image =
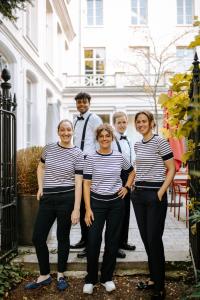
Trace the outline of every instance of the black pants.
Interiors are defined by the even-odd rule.
[[[34,228],[33,236],[32,240],[35,247],[39,265],[41,275],[46,275],[50,273],[49,257],[49,253],[46,241],[50,230],[56,218],[57,220],[57,229],[58,251],[58,272],[62,272],[66,271],[66,264],[68,259],[69,251],[69,237],[71,225],[71,214],[73,210],[74,204],[74,191],[71,192],[63,193],[46,195],[41,198],[40,202],[39,209]]]
[[[128,192],[126,196],[125,196],[123,200],[124,202],[124,216],[122,222],[121,228],[120,239],[119,247],[123,245],[124,244],[128,243],[129,224],[130,216],[130,192]]]
[[[100,251],[101,244],[102,240],[102,232],[106,222],[105,239],[105,246],[102,265],[101,268],[101,273],[100,282],[104,283],[107,281],[111,281],[115,267],[116,263],[116,258],[118,249],[120,233],[121,227],[120,220],[122,220],[124,209],[124,203],[123,199],[119,198],[115,200],[105,201],[91,199],[91,206],[94,216],[94,220],[91,226],[89,227],[88,232],[87,257],[87,271],[88,273],[85,279],[85,282],[94,284],[98,282],[98,262]]]
[[[87,243],[88,232],[88,228],[86,224],[84,218],[85,220],[85,211],[86,213],[84,200],[83,196],[81,200],[80,213],[80,219],[81,235],[81,240],[85,241]]]
[[[162,238],[164,228],[167,209],[167,194],[165,193],[161,202],[158,198],[157,194],[157,190],[137,189],[132,193],[132,200],[137,222],[141,237],[145,247],[147,253],[150,275],[150,279],[155,282],[155,287],[157,290],[161,290],[164,288],[165,274],[165,260],[163,243]]]

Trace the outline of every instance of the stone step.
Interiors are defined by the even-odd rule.
[[[121,275],[131,275],[148,274],[148,266],[146,253],[143,251],[126,251],[126,259],[117,259],[116,274]],[[191,265],[191,262],[189,252],[187,257],[185,252],[182,256],[180,252],[175,253],[173,250],[170,254],[169,251],[166,254],[166,269],[168,273],[174,273],[178,276],[182,276],[185,272],[187,266]],[[15,263],[22,263],[25,270],[32,272],[38,271],[38,264],[34,248],[26,247],[21,247],[19,250],[19,254],[14,260]],[[77,256],[78,250],[71,250],[69,256],[67,268],[68,272],[74,274],[74,272],[77,274],[82,273],[84,277],[86,270],[86,258],[82,259],[78,259]],[[51,271],[57,271],[57,254],[55,249],[50,249],[50,253]],[[101,251],[99,261],[101,264],[103,253],[103,251]]]

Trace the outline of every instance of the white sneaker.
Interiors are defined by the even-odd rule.
[[[83,289],[83,293],[86,294],[92,294],[93,292],[94,285],[92,284],[84,284]]]
[[[116,287],[113,281],[108,281],[104,283],[101,283],[105,288],[107,292],[111,292],[115,290],[116,288]]]

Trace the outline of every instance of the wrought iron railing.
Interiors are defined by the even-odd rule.
[[[167,84],[170,76],[172,76],[172,73],[167,73],[162,76],[157,83],[158,76],[153,74],[132,74],[121,72],[117,72],[113,75],[100,74],[96,75],[95,74],[81,75],[69,75],[66,73],[64,73],[65,78],[65,82],[64,84],[66,88],[75,87],[113,87],[117,88],[132,87],[134,87],[155,86],[155,84],[164,88]]]
[[[6,67],[2,72],[1,77],[3,81],[1,84],[0,95],[0,262],[5,261],[10,258],[12,253],[17,253],[17,202],[16,179],[16,118],[15,114],[16,106],[16,99],[14,94],[13,98],[10,93],[11,84],[8,82],[10,79],[10,75]]]
[[[200,177],[198,174],[200,171],[200,121],[199,114],[193,113],[197,110],[200,110],[200,71],[198,57],[196,52],[194,59],[193,66],[194,64],[193,71],[193,75],[190,88],[190,97],[191,101],[189,109],[189,114],[192,119],[192,122],[196,122],[197,126],[191,133],[189,138],[192,139],[195,144],[195,149],[193,155],[188,163],[189,169],[189,173],[191,178],[190,183],[190,188],[189,192],[190,196],[190,199],[194,205],[194,209],[200,210]],[[200,223],[193,224],[190,218],[190,230],[189,234],[191,254],[195,268],[195,270],[200,269]],[[194,215],[194,211],[190,211],[190,217]]]

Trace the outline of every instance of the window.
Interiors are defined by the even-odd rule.
[[[103,25],[103,0],[87,0],[87,25],[91,26],[96,25]]]
[[[33,6],[33,4],[27,4],[26,11],[26,35],[35,46],[37,45],[37,22],[34,21],[37,19],[37,7],[36,0]]]
[[[4,68],[8,66],[8,63],[6,59],[1,53],[0,51],[0,75],[1,77],[1,73]]]
[[[27,91],[26,108],[26,147],[27,147],[31,146],[32,138],[32,105],[32,83],[28,78],[27,80]]]
[[[184,72],[189,69],[192,65],[194,54],[194,50],[192,49],[188,49],[185,47],[177,47],[176,51],[177,63],[177,71],[180,72]]]
[[[145,25],[147,24],[148,6],[148,0],[131,0],[131,24],[136,25]]]
[[[52,68],[53,68],[53,47],[54,49],[53,40],[53,11],[51,5],[49,1],[46,1],[46,61],[48,65]]]
[[[177,0],[177,24],[192,24],[193,20],[193,0]]]
[[[104,83],[105,62],[105,49],[103,48],[88,48],[84,50],[84,57],[85,73],[87,76],[85,84],[88,86],[101,85],[105,84]]]

